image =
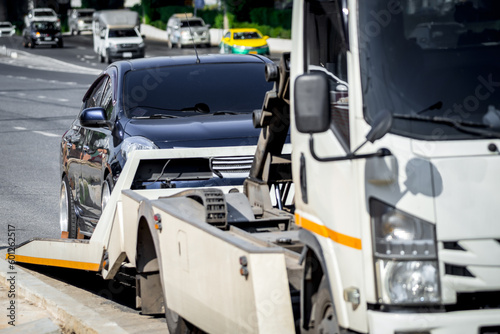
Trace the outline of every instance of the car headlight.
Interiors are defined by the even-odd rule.
[[[159,149],[153,142],[148,139],[144,137],[138,136],[132,136],[134,137],[129,137],[124,140],[121,145],[121,152],[123,159],[127,160],[130,155],[130,153],[136,150],[144,150]]]
[[[143,42],[142,42],[137,46],[140,48],[144,48],[145,47],[145,43]]]
[[[370,199],[370,211],[372,218],[372,228],[375,269],[379,302],[385,304],[409,305],[422,304],[432,304],[440,302],[440,292],[436,242],[434,225],[421,219],[417,218],[377,200]]]
[[[251,49],[251,47],[248,47],[240,45],[233,45],[233,48],[242,50]]]

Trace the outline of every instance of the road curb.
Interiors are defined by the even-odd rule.
[[[25,299],[31,303],[46,310],[55,321],[59,325],[63,328],[64,332],[80,334],[124,334],[128,333],[116,323],[104,318],[99,314],[90,308],[83,305],[73,298],[66,294],[43,282],[34,276],[28,273],[16,265],[13,271],[8,262],[4,259],[5,255],[2,251],[0,262],[0,283],[9,289],[13,283],[16,295]]]

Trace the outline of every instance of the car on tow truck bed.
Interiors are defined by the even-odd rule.
[[[91,235],[130,152],[137,149],[147,149],[189,147],[248,146],[256,144],[260,131],[253,127],[252,111],[261,107],[266,92],[273,86],[265,80],[264,69],[271,61],[265,57],[250,55],[218,55],[163,57],[115,62],[103,71],[91,86],[83,98],[81,110],[67,132],[63,135],[61,145],[61,173],[60,218],[61,230],[71,238],[77,237],[78,231],[87,236]],[[241,184],[247,175],[252,161],[251,157],[243,160],[212,161],[213,178],[209,181],[212,185],[237,183]],[[185,187],[183,181],[172,179],[162,187]],[[220,163],[226,167],[216,167]]]

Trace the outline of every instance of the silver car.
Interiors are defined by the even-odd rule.
[[[83,31],[92,31],[92,20],[93,14],[95,10],[93,9],[73,9],[68,11],[68,24],[71,35],[79,34]]]
[[[16,27],[9,22],[0,22],[0,36],[10,36],[14,35],[16,31]]]
[[[175,44],[178,48],[182,48],[185,45],[202,45],[210,48],[210,33],[209,31],[210,25],[205,24],[202,18],[196,17],[191,13],[184,13],[182,14],[175,14],[170,17],[167,23],[166,31],[168,40],[168,45],[171,49]]]

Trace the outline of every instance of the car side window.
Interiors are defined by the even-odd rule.
[[[107,120],[110,120],[112,116],[113,106],[113,98],[112,100],[113,94],[113,90],[111,82],[111,80],[107,80],[106,87],[105,87],[102,99],[101,106],[105,109],[106,115]]]
[[[225,38],[230,38],[230,32],[227,32],[224,37]]]
[[[106,86],[106,81],[107,83],[109,77],[105,76],[95,85],[93,91],[87,99],[84,104],[84,108],[88,108],[100,106],[100,105],[104,90]]]

